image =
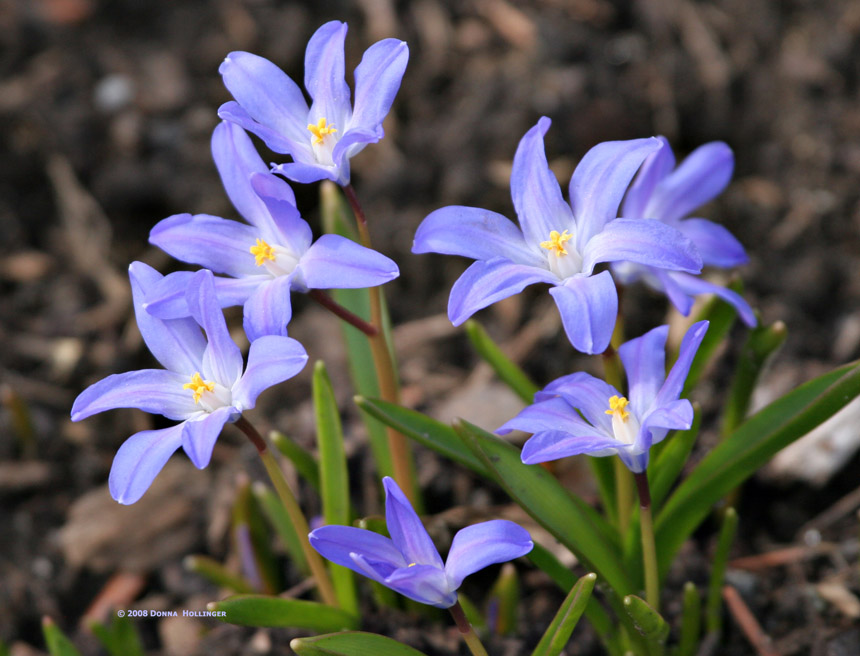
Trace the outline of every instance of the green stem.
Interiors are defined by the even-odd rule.
[[[631,473],[624,463],[616,456],[612,458],[615,475],[616,500],[618,524],[620,535],[625,535],[629,526],[633,509],[634,489]],[[602,354],[602,360],[604,368],[604,377],[607,383],[620,392],[623,386],[623,368],[616,349],[610,345]]]
[[[652,517],[650,491],[646,472],[641,472],[634,475],[638,491],[640,504],[640,523],[646,591],[646,599],[648,603],[658,614],[660,598],[657,560]]]
[[[384,401],[400,404],[400,390],[391,354],[386,339],[383,322],[381,286],[368,288],[371,314],[371,324],[377,331],[376,335],[368,337],[379,384],[380,394]],[[395,479],[413,506],[419,506],[417,490],[411,453],[405,436],[390,427],[386,428]],[[343,188],[355,216],[361,244],[367,248],[372,249],[372,243],[365,215],[358,200],[354,189],[350,184]]]
[[[324,603],[331,606],[338,607],[338,603],[332,582],[321,557],[311,546],[308,539],[309,527],[307,522],[292,491],[289,486],[277,461],[269,450],[265,441],[256,429],[243,416],[234,423],[248,438],[257,449],[266,470],[285,509],[296,531],[300,537],[301,547],[316,583]]]
[[[474,656],[488,656],[487,652],[466,616],[458,600],[449,610],[451,613],[457,626],[462,638]]]

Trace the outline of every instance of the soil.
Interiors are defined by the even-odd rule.
[[[347,70],[352,71],[368,44],[393,35],[410,45],[410,65],[381,141],[353,160],[353,182],[368,214],[376,248],[398,261],[402,277],[385,287],[397,336],[405,403],[441,417],[459,414],[490,429],[510,416],[508,398],[444,314],[450,287],[467,263],[451,257],[411,255],[412,236],[424,215],[447,204],[473,205],[513,216],[507,179],[518,140],[543,114],[553,119],[546,147],[553,169],[564,182],[587,149],[603,140],[665,134],[679,154],[712,140],[725,140],[736,153],[736,173],[728,190],[701,213],[726,225],[748,249],[751,262],[741,270],[746,297],[766,322],[785,321],[790,336],[762,383],[762,400],[860,355],[860,4],[851,0],[801,0],[751,3],[740,0],[528,0],[327,0],[296,2],[268,0],[9,0],[0,7],[0,340],[0,383],[0,639],[18,656],[44,651],[40,618],[50,615],[87,655],[99,649],[80,622],[115,607],[200,610],[220,592],[182,566],[192,552],[233,560],[228,521],[238,477],[264,478],[253,451],[235,431],[225,429],[209,469],[198,471],[179,455],[140,504],[128,509],[111,501],[105,484],[113,455],[128,434],[165,423],[139,412],[116,411],[73,425],[68,410],[81,389],[111,373],[153,366],[131,317],[126,267],[138,259],[166,272],[183,267],[147,243],[148,230],[162,218],[184,211],[234,217],[210,158],[209,141],[220,104],[230,98],[217,74],[220,61],[234,49],[265,55],[300,81],[305,42],[318,26],[331,19],[348,21]],[[857,456],[814,486],[802,481],[757,477],[742,492],[740,530],[728,578],[772,641],[771,654],[860,654],[857,510]],[[540,384],[595,363],[571,351],[544,291],[535,289],[478,315],[494,336]],[[362,427],[351,401],[337,325],[319,308],[299,298],[292,333],[329,366],[343,407],[356,507],[380,510]],[[149,651],[167,654],[287,654],[291,631],[254,631],[205,620],[149,619],[136,622]],[[419,472],[440,537],[477,518],[510,511],[505,495],[419,449]],[[491,654],[528,654],[562,598],[542,574],[522,565],[523,606],[519,636],[490,639]],[[368,612],[364,628],[399,638],[431,654],[465,653],[446,617]],[[308,373],[263,395],[252,418],[267,428],[277,426],[313,449]],[[677,596],[685,579],[702,584],[715,541],[714,527],[706,524],[681,552],[667,596]],[[740,327],[702,394],[707,419],[696,457],[717,439],[715,415],[744,332]],[[623,296],[629,334],[639,334],[667,319],[665,299],[638,287]],[[734,613],[726,613],[724,634],[710,654],[755,654]],[[296,186],[299,208],[318,231],[318,186]],[[600,653],[583,622],[565,653]],[[495,568],[465,587],[477,598],[495,578]],[[289,586],[300,582],[285,564]]]

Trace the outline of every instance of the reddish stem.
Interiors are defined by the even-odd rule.
[[[317,289],[311,289],[308,294],[311,298],[343,320],[358,329],[369,337],[375,337],[379,332],[377,328],[338,303],[327,294],[321,290]]]

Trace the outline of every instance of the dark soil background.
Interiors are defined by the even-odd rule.
[[[491,429],[513,414],[514,403],[444,316],[448,292],[466,262],[410,253],[413,233],[426,213],[447,204],[477,205],[512,216],[507,177],[518,140],[543,114],[552,117],[547,154],[564,187],[578,159],[598,141],[664,134],[681,156],[710,139],[727,141],[738,158],[734,180],[724,195],[701,214],[725,223],[747,247],[752,261],[742,271],[747,297],[767,322],[785,320],[790,336],[764,382],[763,400],[860,355],[860,4],[853,0],[798,0],[782,2],[651,0],[612,2],[605,0],[382,0],[279,2],[272,0],[7,0],[0,5],[0,340],[0,383],[0,637],[16,656],[42,653],[41,617],[51,615],[89,655],[99,651],[81,618],[107,616],[111,607],[198,610],[221,593],[181,566],[190,552],[234,560],[229,534],[230,505],[241,471],[262,480],[253,452],[231,428],[224,431],[211,466],[201,473],[178,454],[141,502],[127,509],[112,502],[105,484],[113,454],[128,434],[162,423],[140,412],[115,411],[75,425],[68,418],[72,401],[85,386],[111,373],[152,365],[131,317],[126,267],[137,258],[166,272],[179,266],[146,242],[149,229],[174,212],[204,212],[234,217],[208,153],[218,106],[228,98],[216,70],[227,53],[242,48],[270,58],[300,81],[306,40],[320,24],[333,18],[348,21],[347,68],[351,72],[368,44],[393,35],[410,43],[410,63],[382,141],[353,160],[353,181],[368,214],[376,247],[398,261],[403,276],[387,286],[407,403],[444,419],[459,414]],[[741,528],[730,578],[781,654],[860,654],[856,512],[857,457],[813,486],[790,478],[755,480],[740,504]],[[544,290],[536,290],[479,314],[482,322],[540,384],[595,362],[571,352]],[[328,364],[343,402],[357,505],[368,513],[380,510],[375,478],[345,376],[338,326],[322,310],[298,298],[292,334]],[[292,633],[246,630],[196,618],[137,620],[148,649],[161,654],[285,654]],[[466,522],[513,512],[503,495],[420,451],[419,469],[439,543]],[[252,418],[265,428],[278,427],[313,448],[307,372],[263,396]],[[561,598],[542,574],[522,565],[524,596],[520,638],[493,638],[491,654],[528,654]],[[447,619],[369,615],[366,628],[404,639],[432,654],[463,653]],[[665,300],[641,288],[624,295],[629,334],[637,335],[665,320]],[[738,329],[721,365],[700,395],[707,413],[702,449],[717,437],[713,418],[744,330]],[[703,583],[714,527],[705,526],[683,552],[671,581]],[[724,638],[711,653],[754,654],[730,614]],[[318,228],[317,185],[296,188],[302,213]],[[579,630],[566,653],[598,653],[587,629]],[[493,571],[466,587],[477,599]],[[566,474],[575,488],[591,493],[575,469]]]

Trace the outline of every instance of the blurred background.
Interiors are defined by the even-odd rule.
[[[94,651],[79,622],[118,602],[148,608],[202,608],[218,591],[183,569],[182,558],[191,552],[230,558],[229,513],[238,475],[256,472],[255,454],[229,428],[217,445],[212,467],[201,472],[177,455],[142,502],[128,509],[112,502],[104,485],[114,452],[129,434],[161,423],[139,412],[116,411],[73,425],[69,419],[70,404],[84,387],[111,373],[153,366],[131,317],[126,268],[140,259],[165,272],[182,267],[146,242],[154,223],[180,211],[237,218],[221,187],[208,148],[219,105],[229,99],[217,71],[229,51],[248,50],[269,58],[301,81],[305,43],[325,20],[347,20],[347,80],[365,48],[383,37],[407,40],[411,60],[386,127],[386,138],[353,160],[353,182],[368,214],[376,248],[398,261],[402,277],[387,286],[407,404],[444,419],[460,415],[491,429],[514,414],[510,393],[499,386],[444,315],[450,286],[467,264],[453,257],[410,255],[413,232],[429,211],[448,204],[475,205],[514,217],[507,183],[518,139],[544,114],[554,121],[546,139],[547,155],[564,188],[579,158],[598,141],[665,134],[680,157],[709,140],[724,140],[737,155],[733,183],[702,215],[727,225],[749,250],[750,263],[741,270],[746,297],[768,323],[783,319],[790,334],[757,395],[760,403],[860,353],[860,4],[852,0],[797,0],[782,2],[663,0],[325,0],[301,2],[266,0],[5,0],[0,6],[0,280],[0,637],[19,656],[41,650],[40,618],[47,614]],[[795,540],[798,531],[856,487],[856,415],[844,443],[813,447],[829,464],[809,477],[807,455],[753,483],[741,519],[751,521],[740,548],[753,552]],[[534,290],[477,316],[540,384],[595,363],[572,352],[545,290]],[[379,510],[375,479],[346,378],[338,326],[324,311],[299,298],[291,335],[304,342],[313,359],[326,359],[343,403],[359,507]],[[198,620],[140,622],[147,646],[166,654],[290,653],[285,644],[264,634]],[[803,651],[798,625],[819,636],[842,635],[853,618],[840,608],[811,611],[783,586],[799,586],[810,573],[780,571],[755,589],[772,633]],[[278,427],[314,448],[307,373],[264,395],[253,416],[264,428]],[[428,454],[418,454],[430,512],[489,502],[488,494]],[[639,287],[623,299],[629,335],[639,334],[667,319],[665,299]],[[300,210],[318,232],[318,185],[296,187]],[[856,534],[852,506],[826,526],[828,540]],[[702,391],[706,412],[719,400],[731,369],[727,364]],[[704,432],[702,449],[715,439],[713,425]]]

